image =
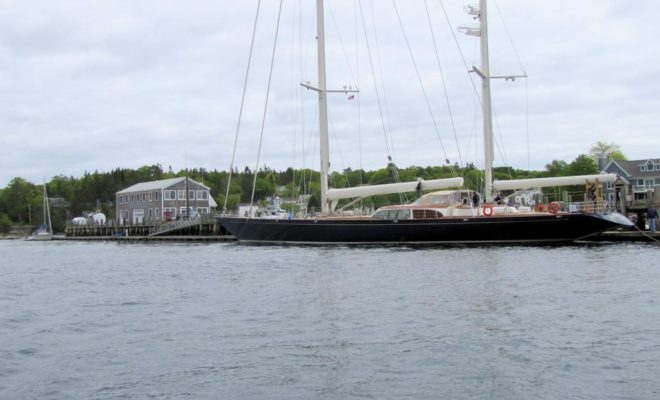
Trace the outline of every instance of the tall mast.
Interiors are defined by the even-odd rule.
[[[483,133],[484,139],[485,175],[484,198],[486,202],[492,201],[492,168],[494,155],[493,146],[492,112],[491,103],[490,83],[489,60],[488,37],[487,14],[487,0],[480,0],[480,11],[479,15],[480,25],[480,43],[481,61],[482,95]]]
[[[44,177],[44,184],[43,182],[44,187],[43,194],[43,223],[45,226],[48,222],[47,221],[47,209],[46,211],[47,203],[47,196],[45,179]]]
[[[319,112],[320,144],[320,164],[321,202],[321,210],[324,214],[329,213],[330,209],[327,197],[328,191],[329,153],[328,124],[327,99],[325,61],[324,22],[324,15],[323,0],[316,0],[317,18],[317,46],[318,68],[318,80]]]
[[[487,0],[480,0],[478,7],[470,5],[466,6],[466,11],[472,16],[480,21],[478,29],[470,26],[462,26],[458,29],[468,35],[480,37],[481,69],[475,67],[469,72],[474,72],[481,78],[482,84],[482,109],[485,165],[484,166],[485,174],[484,201],[488,202],[492,201],[493,195],[493,183],[492,170],[494,155],[492,114],[490,84],[490,79],[501,79],[515,81],[516,78],[527,78],[526,72],[521,75],[490,76],[489,59],[488,36],[487,9]]]
[[[48,232],[52,234],[53,232],[49,208],[47,191],[46,182],[44,178],[44,224],[46,224],[46,220],[48,225],[47,232]],[[47,221],[46,219],[47,216]]]

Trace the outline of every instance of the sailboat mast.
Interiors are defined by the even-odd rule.
[[[52,234],[53,232],[52,224],[50,214],[46,182],[44,178],[44,224],[46,224],[46,215],[47,217],[47,222],[48,226],[47,231],[48,232]]]
[[[317,47],[318,69],[318,85],[319,107],[320,153],[321,212],[325,214],[329,213],[330,209],[328,199],[328,187],[329,153],[328,122],[325,58],[324,21],[324,11],[323,0],[316,0],[317,18]]]
[[[44,225],[48,223],[47,218],[47,208],[46,210],[47,204],[47,195],[45,179],[44,178],[43,189],[44,187],[43,192],[43,218],[42,220]]]
[[[481,63],[482,82],[483,132],[484,140],[485,174],[484,201],[488,202],[492,201],[492,184],[493,180],[492,173],[492,168],[494,155],[491,98],[490,87],[489,57],[488,40],[487,9],[487,0],[480,0],[480,11],[479,15],[480,23],[480,41]]]

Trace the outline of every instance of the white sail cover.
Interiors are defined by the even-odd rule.
[[[598,174],[596,175],[566,176],[564,177],[537,178],[529,179],[493,181],[493,188],[496,190],[511,190],[558,186],[579,185],[589,185],[599,183],[611,183],[615,182],[617,178],[617,174]]]
[[[337,200],[342,199],[363,197],[386,194],[412,192],[416,191],[419,184],[422,191],[452,188],[463,186],[463,178],[454,178],[414,181],[379,185],[354,187],[352,188],[329,189],[327,196],[328,200]]]

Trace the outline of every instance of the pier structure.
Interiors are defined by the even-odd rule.
[[[136,223],[127,220],[122,224],[118,224],[114,221],[109,221],[105,224],[94,224],[82,225],[68,224],[65,229],[65,238],[69,239],[104,238],[143,238],[148,237],[154,240],[167,237],[216,237],[218,236],[227,237],[228,233],[217,223],[215,217],[209,214],[202,214],[188,219],[184,218],[172,221],[165,222],[153,221],[147,221]]]

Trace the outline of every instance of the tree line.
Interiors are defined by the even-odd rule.
[[[225,196],[227,192],[226,209],[235,210],[240,203],[249,203],[253,197],[256,203],[276,194],[283,197],[294,197],[300,194],[311,194],[309,206],[318,208],[320,204],[320,187],[318,170],[288,168],[283,171],[277,171],[265,166],[256,173],[246,166],[241,172],[237,169],[231,172],[197,168],[175,172],[170,168],[166,172],[160,164],[133,169],[118,168],[108,172],[85,172],[80,178],[57,175],[45,184],[51,203],[51,214],[54,230],[62,231],[66,223],[74,217],[97,211],[102,212],[113,220],[115,213],[115,193],[137,183],[186,176],[207,186],[221,210],[225,204]],[[438,179],[459,176],[463,177],[467,188],[478,190],[483,186],[483,171],[470,164],[464,167],[456,165],[396,168],[391,164],[374,171],[348,169],[330,174],[330,186],[335,188],[395,182],[395,174],[402,181]],[[8,231],[12,225],[29,225],[36,226],[42,223],[43,185],[32,183],[17,176],[4,188],[0,190],[0,231]],[[582,154],[570,163],[556,159],[546,165],[545,170],[535,171],[522,170],[509,167],[498,167],[493,170],[494,179],[515,179],[590,174],[599,172],[595,155],[593,146],[590,154]],[[401,198],[397,195],[374,196],[366,200],[368,206],[373,208],[399,202]],[[624,158],[617,146],[615,151],[608,154],[608,158]]]

